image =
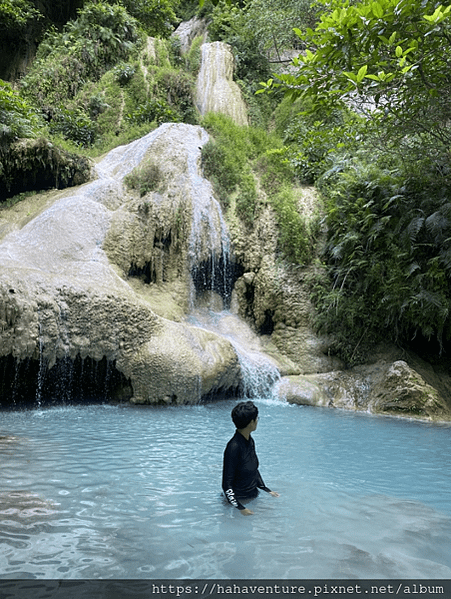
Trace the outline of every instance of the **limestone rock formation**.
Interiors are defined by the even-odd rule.
[[[382,381],[373,388],[371,396],[370,409],[374,412],[401,414],[406,413],[410,415],[425,416],[433,419],[442,417],[447,410],[447,404],[440,396],[437,390],[425,381],[423,377],[403,360],[398,360],[390,365]]]
[[[375,364],[360,366],[344,371],[334,371],[313,375],[283,377],[278,388],[279,396],[289,402],[302,405],[325,406],[379,414],[434,420],[451,420],[451,408],[435,387],[426,381],[424,377],[404,360],[391,361],[380,359]],[[427,377],[427,372],[422,373]]]
[[[233,80],[234,58],[229,45],[223,42],[204,43],[201,48],[202,53],[201,66],[196,87],[196,104],[201,114],[205,115],[209,112],[218,112],[231,117],[238,125],[248,125],[247,109],[238,86]]]
[[[142,139],[114,150],[97,166],[98,178],[72,192],[65,192],[52,204],[22,227],[19,222],[12,226],[0,246],[0,367],[4,369],[2,397],[14,395],[15,379],[30,376],[30,384],[18,399],[43,387],[52,370],[62,363],[81,361],[85,364],[106,361],[121,373],[116,396],[136,402],[195,402],[216,392],[234,390],[241,384],[237,357],[229,341],[211,332],[195,328],[186,323],[169,321],[154,312],[147,296],[153,281],[170,284],[173,280],[172,269],[178,270],[182,278],[188,282],[198,260],[205,260],[208,252],[222,251],[221,229],[211,230],[216,203],[209,183],[202,178],[199,169],[201,147],[209,137],[200,127],[180,124],[165,124]],[[164,186],[142,198],[127,190],[122,180],[134,168],[152,159],[153,151],[159,155]],[[138,283],[129,277],[141,270],[150,272],[150,280]],[[12,364],[17,376],[5,374]],[[175,258],[174,244],[183,246]],[[190,288],[189,284],[184,300],[187,305]],[[182,240],[175,230],[186,232]]]
[[[208,24],[204,19],[194,16],[188,21],[182,22],[177,28],[171,36],[180,40],[180,49],[182,54],[186,54],[189,50],[191,44],[196,37],[201,36],[205,36]]]
[[[10,145],[2,154],[2,169],[0,175],[0,201],[19,193],[36,189],[37,184],[42,189],[71,187],[79,185],[89,180],[91,172],[91,165],[88,159],[69,153],[55,146],[43,137],[38,139],[20,139]]]
[[[239,314],[244,318],[253,321],[257,330],[261,334],[270,336],[271,344],[296,366],[288,368],[298,374],[307,374],[331,371],[342,367],[340,361],[327,355],[328,340],[315,335],[310,324],[313,310],[306,280],[310,272],[310,267],[291,269],[285,264],[281,264],[278,249],[278,226],[273,212],[270,207],[266,207],[257,218],[252,231],[232,229],[232,238],[236,253],[245,271],[235,284],[235,295]],[[305,192],[310,194],[310,189]]]
[[[277,388],[278,396],[289,403],[301,405],[318,406],[330,406],[331,400],[314,380],[309,379],[309,377],[300,375],[288,376],[282,378]]]

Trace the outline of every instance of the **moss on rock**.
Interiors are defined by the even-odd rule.
[[[0,154],[0,201],[22,192],[28,191],[70,187],[79,185],[89,180],[91,171],[91,164],[88,159],[62,150],[44,138],[37,139],[22,139],[14,143],[6,150]]]

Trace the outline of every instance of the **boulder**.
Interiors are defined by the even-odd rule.
[[[133,382],[134,395],[131,403],[148,404],[154,403],[165,404],[178,404],[195,403],[210,397],[219,397],[227,392],[231,393],[238,388],[240,379],[240,370],[237,356],[232,345],[220,336],[202,329],[168,321],[158,334],[152,336],[148,342],[142,345],[124,365],[123,370]]]
[[[416,367],[423,371],[423,375],[404,360],[390,361],[382,358],[372,364],[367,364],[346,370],[337,370],[304,376],[282,378],[279,390],[279,397],[291,403],[331,407],[357,411],[430,420],[451,420],[451,407],[444,396],[438,390],[438,385],[433,385],[426,381],[425,377],[434,377],[427,369],[420,364]]]
[[[389,366],[384,377],[372,390],[369,405],[371,411],[375,413],[390,413],[400,415],[404,414],[432,419],[441,418],[446,414],[450,414],[449,407],[444,399],[440,397],[438,391],[425,381],[423,377],[403,360],[398,360]]]
[[[291,376],[282,377],[277,386],[277,393],[279,398],[293,404],[313,406],[330,406],[330,399],[317,383],[306,376],[299,375]]]

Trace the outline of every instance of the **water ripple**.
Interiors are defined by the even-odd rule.
[[[222,452],[233,431],[229,413],[235,402],[177,408],[140,410],[98,406],[4,413],[1,433],[15,441],[0,444],[0,488],[8,490],[0,492],[0,540],[5,548],[0,559],[0,576],[23,578],[338,578],[451,577],[451,511],[448,498],[451,481],[451,463],[448,453],[450,428],[323,410],[316,410],[261,400],[259,427],[254,435],[264,480],[282,495],[277,499],[262,493],[253,503],[254,517],[246,519],[220,499]]]

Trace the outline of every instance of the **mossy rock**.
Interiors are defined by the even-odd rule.
[[[19,193],[27,191],[37,191],[55,188],[64,188],[79,185],[89,180],[91,172],[91,164],[87,158],[70,153],[57,147],[43,137],[38,139],[25,139],[19,140],[13,144],[5,151],[0,154],[0,202]]]

